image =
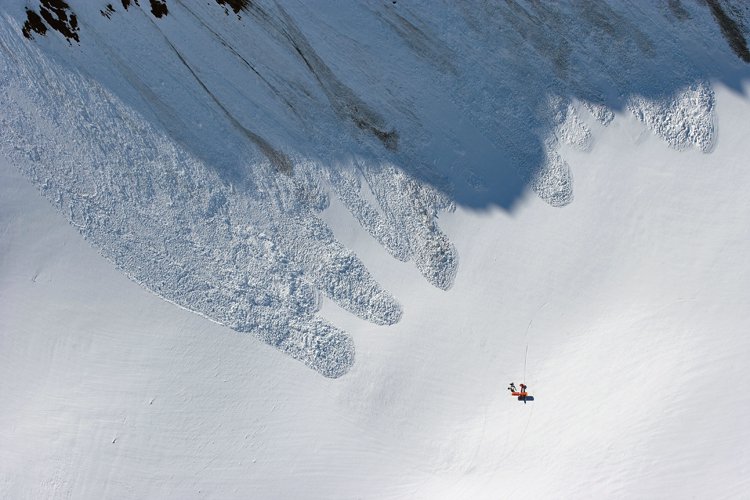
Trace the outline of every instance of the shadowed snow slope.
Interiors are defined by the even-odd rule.
[[[250,2],[126,1],[96,6],[88,0],[9,0],[0,11],[0,498],[737,498],[750,489],[750,395],[730,388],[748,386],[750,266],[749,142],[747,8],[743,2],[375,2]],[[528,383],[536,401],[523,405],[504,390],[509,381]]]

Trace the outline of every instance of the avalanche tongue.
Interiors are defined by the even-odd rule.
[[[403,309],[395,297],[378,283],[357,255],[339,241],[321,216],[335,196],[365,230],[397,260],[412,261],[427,282],[445,291],[453,285],[458,265],[457,250],[437,225],[438,214],[459,207],[514,209],[529,187],[551,206],[565,206],[573,200],[572,170],[562,151],[567,148],[589,151],[595,146],[587,116],[606,126],[625,108],[676,150],[692,147],[708,153],[715,143],[713,80],[734,85],[747,48],[743,33],[746,12],[739,3],[683,4],[677,0],[653,6],[585,1],[573,5],[469,2],[416,5],[395,2],[316,6],[283,1],[125,2],[94,8],[90,1],[39,0],[38,5],[20,0],[3,3],[0,23],[2,128],[0,147],[103,255],[131,278],[163,298],[241,332],[250,332],[325,375],[336,378],[352,368],[355,347],[348,334],[319,317],[320,293],[359,317],[382,326],[399,322]],[[729,42],[706,48],[700,40],[723,38]]]

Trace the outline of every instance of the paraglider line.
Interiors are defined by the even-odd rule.
[[[525,384],[526,368],[527,364],[528,348],[528,340],[527,342],[525,352],[524,362],[523,379],[523,384]]]

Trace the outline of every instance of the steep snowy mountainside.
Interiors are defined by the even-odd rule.
[[[575,2],[570,4],[505,2],[345,2],[341,3],[136,1],[96,5],[89,1],[11,1],[0,7],[2,149],[100,252],[136,281],[166,299],[234,329],[254,334],[328,377],[341,376],[354,364],[355,347],[349,334],[319,317],[320,293],[356,316],[379,325],[394,325],[405,314],[399,298],[377,281],[359,257],[337,239],[323,216],[335,195],[364,229],[398,261],[411,261],[430,284],[445,291],[454,283],[460,257],[438,223],[438,214],[460,207],[513,210],[530,189],[551,206],[564,206],[574,201],[573,169],[562,152],[595,149],[589,115],[605,126],[627,109],[671,147],[711,152],[716,140],[713,84],[718,81],[738,90],[747,74],[747,9],[742,2]]]
[[[95,252],[14,167],[0,158],[0,458],[0,492],[7,498],[212,498],[410,499],[671,498],[742,499],[750,487],[750,394],[741,389],[750,383],[747,299],[750,295],[750,206],[747,202],[750,99],[717,84],[715,114],[719,139],[710,155],[694,149],[678,152],[650,133],[633,114],[620,114],[605,128],[583,113],[596,145],[591,151],[561,150],[577,168],[575,202],[557,210],[535,197],[524,199],[513,213],[497,210],[477,211],[462,207],[439,218],[462,258],[452,289],[443,291],[426,283],[412,264],[395,261],[353,218],[335,196],[322,215],[342,243],[356,252],[378,281],[400,298],[404,313],[399,323],[386,328],[356,317],[324,298],[319,314],[353,336],[358,359],[345,377],[327,379],[266,345],[166,303],[125,278]],[[507,395],[506,383],[524,379],[537,399],[526,405]]]

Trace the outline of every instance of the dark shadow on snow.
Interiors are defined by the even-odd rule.
[[[698,82],[713,80],[739,91],[748,77],[747,8],[740,2],[709,0],[702,4],[670,0],[645,12],[635,5],[613,8],[603,1],[583,0],[566,5],[509,1],[491,5],[484,2],[464,2],[438,10],[389,3],[348,8],[366,21],[318,18],[313,7],[285,7],[273,2],[220,1],[198,9],[192,3],[150,0],[147,5],[122,1],[123,11],[107,4],[107,24],[96,36],[79,30],[76,15],[63,0],[39,0],[38,6],[25,12],[24,36],[45,35],[49,28],[80,44],[112,44],[102,50],[126,61],[127,51],[151,52],[153,57],[113,75],[111,66],[79,67],[159,125],[221,174],[227,182],[243,185],[247,178],[248,147],[267,157],[279,172],[291,174],[297,160],[314,160],[323,165],[343,165],[353,156],[377,164],[389,163],[447,193],[457,204],[478,209],[497,206],[511,211],[547,160],[546,140],[553,132],[555,110],[548,105],[550,95],[567,103],[575,99],[604,105],[620,113],[633,95],[659,100]],[[170,52],[188,71],[169,95],[150,79]],[[147,15],[154,31],[162,31],[163,45],[144,49],[138,37],[127,37],[129,23],[143,23]],[[321,45],[319,27],[331,28],[337,22],[342,33],[324,33],[336,43]],[[195,38],[204,52],[193,54],[185,41]],[[199,38],[178,30],[187,26],[194,27]],[[563,205],[569,201],[564,195],[549,203]],[[349,44],[349,50],[333,51],[332,46]],[[124,91],[123,80],[130,81],[131,90]],[[368,33],[358,32],[357,26],[368,26]],[[179,28],[168,20],[180,20]],[[192,102],[180,110],[180,102]]]

